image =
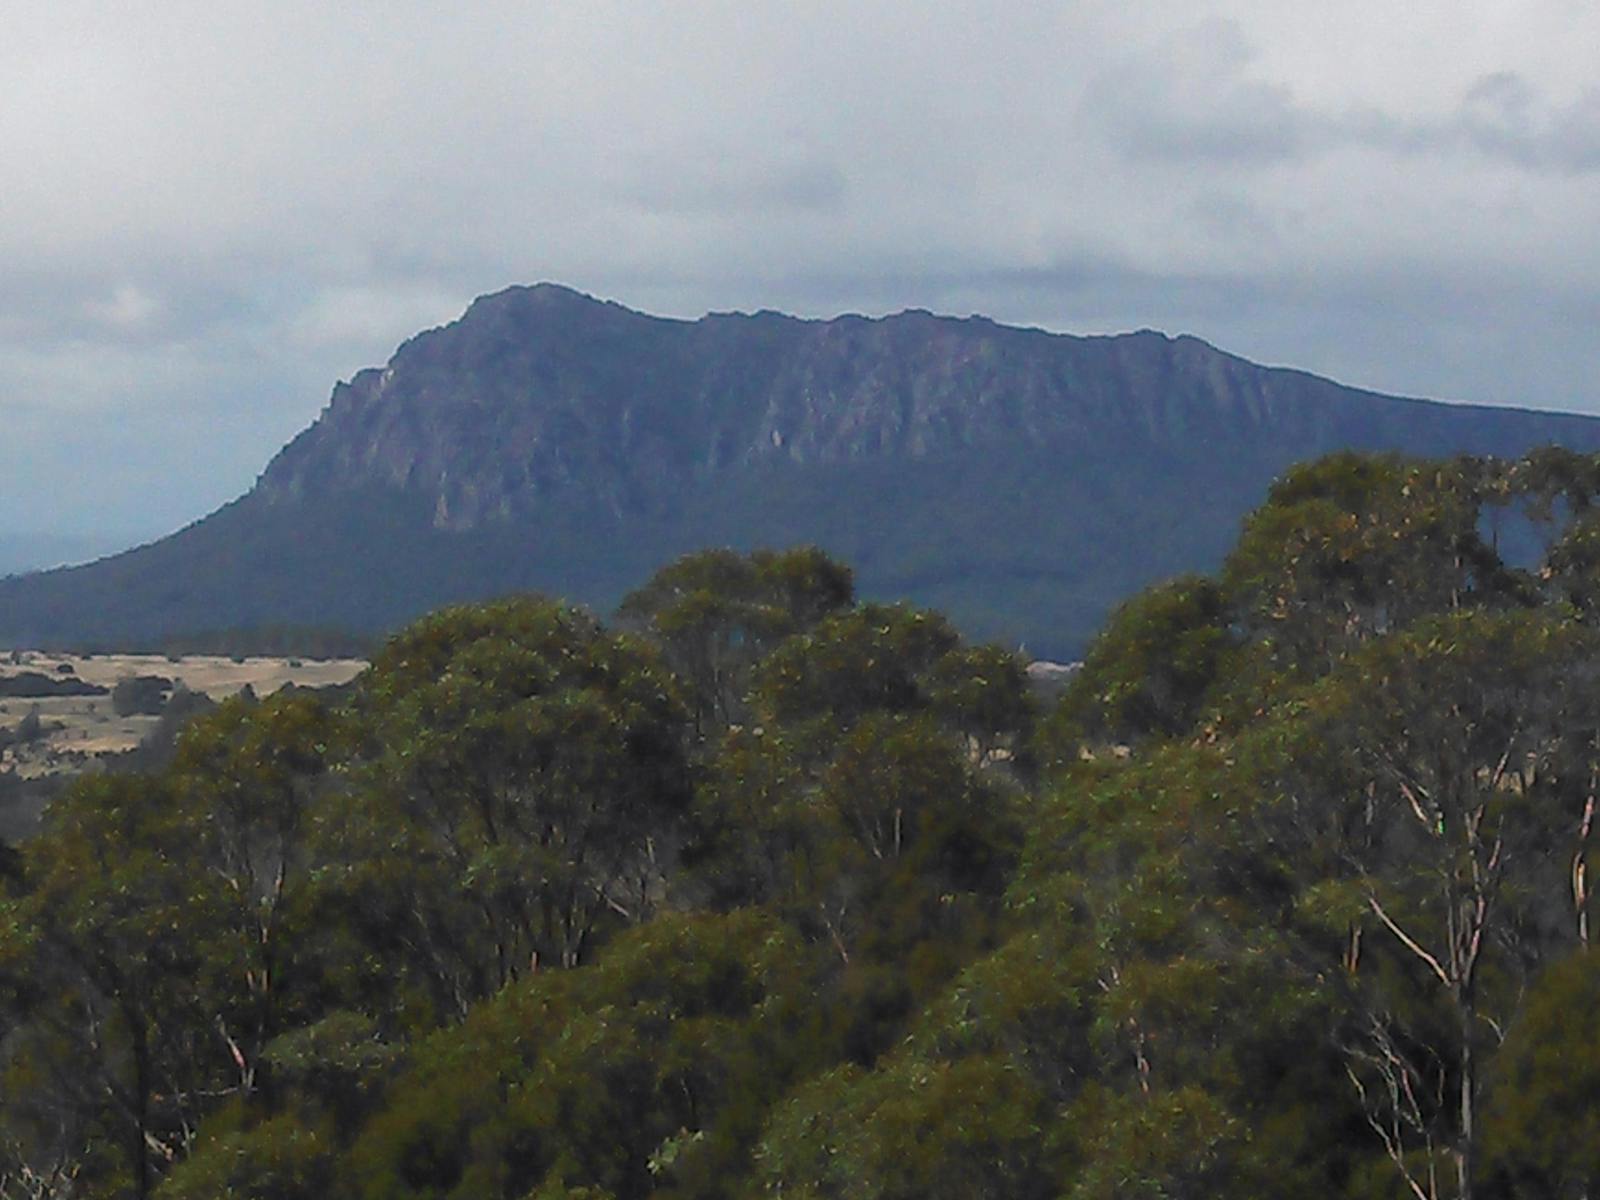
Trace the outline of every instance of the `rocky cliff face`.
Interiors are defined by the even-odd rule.
[[[546,284],[482,297],[456,322],[409,339],[387,364],[339,385],[319,420],[275,456],[250,494],[170,538],[100,563],[0,582],[0,644],[96,643],[127,648],[173,633],[295,623],[380,631],[440,603],[531,587],[606,608],[673,556],[703,547],[817,543],[854,564],[864,593],[943,607],[975,634],[1022,642],[1045,657],[1071,657],[1118,599],[1164,574],[1213,567],[1274,475],[1293,463],[1339,448],[1515,455],[1543,442],[1600,450],[1600,420],[1503,409],[1469,408],[1374,395],[1293,371],[1260,367],[1193,339],[1148,332],[1086,339],[914,312],[809,322],[769,312],[665,321]]]
[[[484,296],[453,324],[413,337],[386,364],[339,385],[322,417],[274,458],[257,487],[265,500],[290,501],[368,487],[397,488],[426,497],[436,527],[460,530],[527,517],[555,498],[578,495],[619,515],[660,504],[684,486],[732,469],[779,463],[826,465],[882,458],[933,459],[1006,446],[1103,453],[1224,451],[1238,445],[1332,446],[1407,435],[1406,426],[1453,420],[1450,410],[1407,414],[1405,403],[1359,393],[1302,374],[1260,368],[1195,340],[1147,333],[1085,339],[911,312],[877,320],[854,317],[809,322],[775,314],[710,316],[694,323],[654,318],[547,284]]]

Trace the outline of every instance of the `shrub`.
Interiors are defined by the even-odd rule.
[[[125,677],[119,680],[112,691],[111,697],[113,709],[118,716],[143,715],[159,715],[165,707],[168,694],[174,686],[172,680],[161,676],[142,675]]]

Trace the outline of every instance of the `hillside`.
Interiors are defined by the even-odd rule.
[[[178,631],[299,623],[382,631],[440,603],[531,587],[607,609],[662,562],[697,547],[816,543],[855,564],[864,595],[910,599],[948,611],[969,633],[1023,643],[1042,656],[1074,655],[1112,604],[1161,576],[1215,566],[1270,480],[1292,463],[1338,448],[1512,456],[1545,442],[1600,449],[1600,422],[1592,418],[1432,403],[1357,391],[1304,373],[1258,366],[1191,338],[1145,333],[1082,338],[912,311],[881,319],[802,320],[767,312],[667,321],[544,283],[482,297],[456,322],[409,339],[386,365],[338,385],[320,418],[279,453],[247,495],[169,538],[94,564],[0,582],[0,644],[145,643]]]

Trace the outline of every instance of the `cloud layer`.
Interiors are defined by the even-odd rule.
[[[670,315],[771,306],[817,315],[921,306],[1085,332],[1156,326],[1386,391],[1600,411],[1600,85],[1586,49],[1600,43],[1600,9],[1572,0],[1483,3],[820,4],[198,4],[53,4],[10,19],[0,51],[0,418],[0,530],[164,532],[244,490],[274,449],[316,414],[335,379],[383,358],[410,332],[454,317],[476,293],[549,278]]]

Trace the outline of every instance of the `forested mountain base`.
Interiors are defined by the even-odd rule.
[[[617,632],[575,609],[533,598],[442,610],[392,638],[342,706],[306,694],[225,704],[190,727],[162,774],[83,779],[52,805],[45,832],[8,857],[0,942],[5,1021],[0,1194],[39,1197],[692,1198],[1580,1197],[1600,1190],[1600,981],[1588,856],[1600,783],[1600,460],[1552,450],[1512,463],[1337,456],[1293,471],[1276,484],[1217,577],[1175,579],[1119,608],[1057,706],[1038,713],[1021,662],[1002,650],[967,645],[938,614],[855,602],[850,571],[815,551],[696,554],[664,570],[623,604]]]

